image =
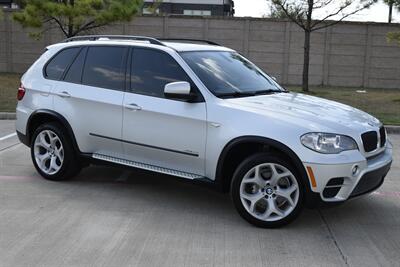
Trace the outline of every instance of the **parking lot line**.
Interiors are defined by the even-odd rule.
[[[0,141],[7,140],[5,139],[11,138],[17,135],[15,134],[17,133],[13,133],[2,137],[0,137]]]
[[[13,144],[12,144],[3,148],[0,147],[0,153],[7,151],[9,149],[16,147],[22,143],[15,143]]]

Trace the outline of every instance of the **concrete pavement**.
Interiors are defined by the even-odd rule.
[[[394,164],[383,186],[375,193],[346,203],[337,207],[318,210],[304,210],[299,219],[287,227],[272,230],[255,228],[240,218],[231,203],[229,196],[170,177],[133,170],[129,171],[108,167],[88,167],[76,179],[65,182],[51,182],[40,178],[32,165],[28,148],[18,143],[16,136],[0,142],[0,266],[244,266],[378,266],[400,266],[400,135],[393,135],[389,136],[395,147]],[[0,120],[0,138],[10,133],[11,126]]]

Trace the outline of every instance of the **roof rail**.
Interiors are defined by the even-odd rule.
[[[149,43],[163,46],[167,46],[160,41],[154,38],[142,36],[138,36],[120,35],[88,35],[86,36],[77,36],[66,39],[62,42],[84,41],[86,40],[89,41],[94,41],[98,40],[102,38],[112,40],[128,40],[145,41],[149,42]]]
[[[163,41],[176,41],[193,42],[204,43],[217,46],[221,46],[221,45],[215,42],[210,41],[206,40],[198,39],[193,39],[177,38],[161,38],[156,40]]]

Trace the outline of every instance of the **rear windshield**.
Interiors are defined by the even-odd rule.
[[[218,96],[236,93],[255,93],[263,91],[284,91],[272,78],[270,78],[252,63],[237,53],[233,52],[217,51],[191,51],[189,52],[182,52],[181,55],[183,58],[205,85],[214,95]]]

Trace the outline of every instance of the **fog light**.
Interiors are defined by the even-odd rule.
[[[359,166],[358,165],[354,165],[352,169],[352,175],[354,176],[358,173],[359,169]]]

